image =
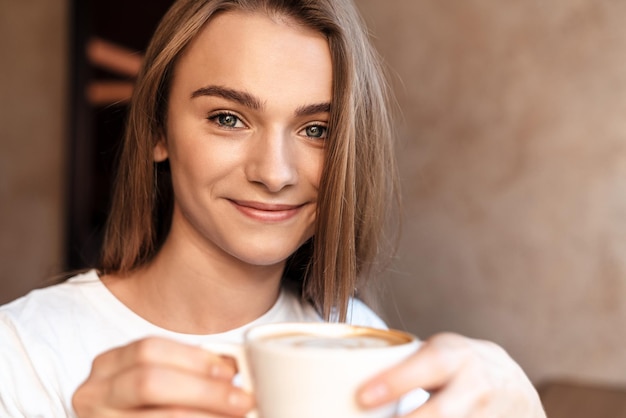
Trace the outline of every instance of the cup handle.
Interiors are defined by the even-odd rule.
[[[252,378],[251,380],[250,368],[246,356],[244,345],[226,343],[212,342],[201,344],[201,347],[215,354],[229,356],[234,358],[236,362],[241,380],[241,388],[250,393],[253,393]],[[246,418],[258,418],[258,414],[255,409],[246,415]]]

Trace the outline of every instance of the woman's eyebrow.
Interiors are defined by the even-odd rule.
[[[246,92],[220,86],[211,85],[197,89],[191,94],[191,99],[204,96],[215,96],[236,102],[251,109],[258,110],[262,109],[263,105],[259,99],[249,93]]]
[[[308,116],[321,113],[329,113],[332,105],[328,102],[324,103],[320,103],[302,106],[295,110],[295,115],[298,117],[304,116]]]
[[[260,110],[263,108],[263,104],[261,100],[253,95],[247,92],[221,86],[211,85],[197,89],[191,94],[191,98],[195,98],[205,96],[215,96],[223,98],[227,100],[233,101],[254,110]],[[331,104],[328,102],[300,106],[302,107],[296,109],[295,114],[297,117],[308,116],[321,113],[330,113]]]

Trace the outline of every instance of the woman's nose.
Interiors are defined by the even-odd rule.
[[[271,192],[277,192],[287,187],[296,183],[298,174],[294,144],[294,139],[287,134],[274,129],[265,133],[252,140],[252,145],[249,150],[248,155],[248,161],[246,165],[246,175],[249,181],[263,185]]]

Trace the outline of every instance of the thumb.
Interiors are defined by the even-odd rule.
[[[437,390],[447,385],[454,377],[461,368],[465,361],[467,346],[467,339],[455,334],[439,334],[424,342],[418,351],[406,360],[374,377],[363,385],[357,392],[357,402],[366,408],[373,408],[397,400],[410,391],[420,388],[428,391]]]

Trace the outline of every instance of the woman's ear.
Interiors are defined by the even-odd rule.
[[[165,161],[168,157],[168,152],[166,143],[164,139],[160,138],[161,139],[158,139],[153,149],[153,160],[156,162],[161,162]]]

